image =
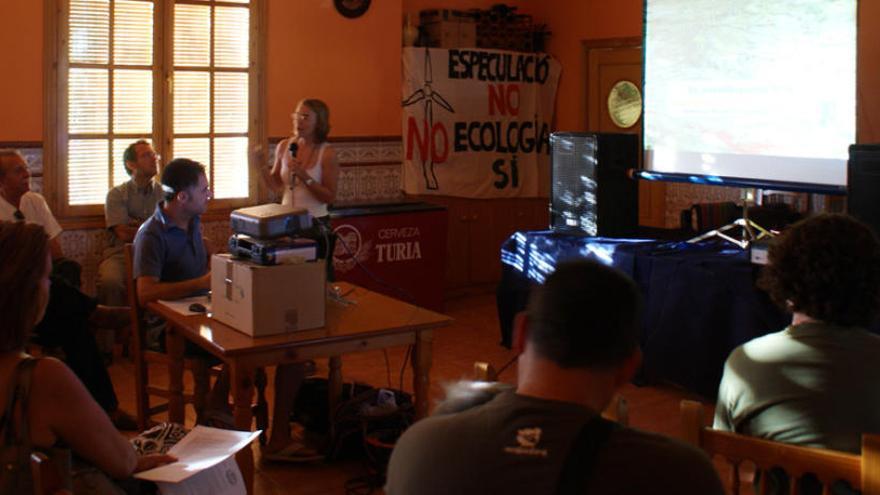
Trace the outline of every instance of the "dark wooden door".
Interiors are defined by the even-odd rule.
[[[586,113],[587,130],[595,132],[642,134],[642,119],[640,113],[637,120],[631,125],[622,126],[619,118],[615,120],[609,107],[609,97],[617,84],[623,81],[630,81],[641,93],[642,81],[642,51],[640,38],[628,38],[624,39],[600,40],[585,42],[584,47],[587,66]],[[646,226],[657,227],[665,227],[665,205],[666,187],[665,183],[640,181],[639,186],[639,223]]]

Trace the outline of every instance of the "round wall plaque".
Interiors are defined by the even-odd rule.
[[[641,93],[637,85],[630,81],[622,80],[614,84],[608,96],[607,104],[610,117],[614,124],[625,129],[634,126],[638,121],[641,115],[642,109]]]

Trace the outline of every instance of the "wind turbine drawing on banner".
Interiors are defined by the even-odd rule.
[[[434,103],[451,113],[455,113],[454,109],[440,94],[433,91],[432,84],[432,66],[429,48],[425,47],[424,85],[402,101],[402,106],[406,107],[423,101],[424,111],[424,116],[427,126],[425,139],[429,140],[427,156],[421,156],[423,175],[425,180],[426,188],[430,190],[440,189],[434,169],[433,154],[434,139],[433,132],[433,107]]]

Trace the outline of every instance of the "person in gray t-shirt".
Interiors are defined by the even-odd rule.
[[[591,261],[583,260],[560,264],[544,285],[533,290],[526,313],[517,315],[514,335],[515,347],[521,349],[516,390],[502,391],[483,404],[450,413],[445,404],[434,415],[411,426],[397,442],[390,459],[385,490],[390,495],[412,494],[561,493],[632,494],[640,493],[723,494],[722,485],[709,459],[700,450],[672,439],[619,426],[598,418],[618,389],[630,380],[642,361],[637,344],[640,298],[636,285],[617,270]]]
[[[823,448],[859,453],[862,433],[880,433],[880,358],[880,337],[866,330],[880,312],[880,243],[867,225],[845,215],[819,215],[794,225],[775,240],[769,251],[769,262],[758,281],[775,302],[793,314],[791,325],[779,332],[757,338],[735,349],[726,361],[715,414],[715,428],[803,446]]]
[[[110,306],[127,306],[124,256],[123,249],[124,244],[133,242],[136,233],[141,224],[152,215],[158,202],[162,200],[164,194],[160,185],[155,180],[159,159],[150,143],[144,140],[139,140],[129,145],[123,155],[124,168],[132,179],[113,188],[108,192],[105,205],[105,224],[109,232],[110,244],[103,254],[103,259],[99,265],[96,285],[98,301]]]

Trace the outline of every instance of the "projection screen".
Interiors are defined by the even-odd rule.
[[[644,138],[645,166],[647,171],[838,186],[846,184],[847,147],[856,140],[856,0],[645,0]]]

